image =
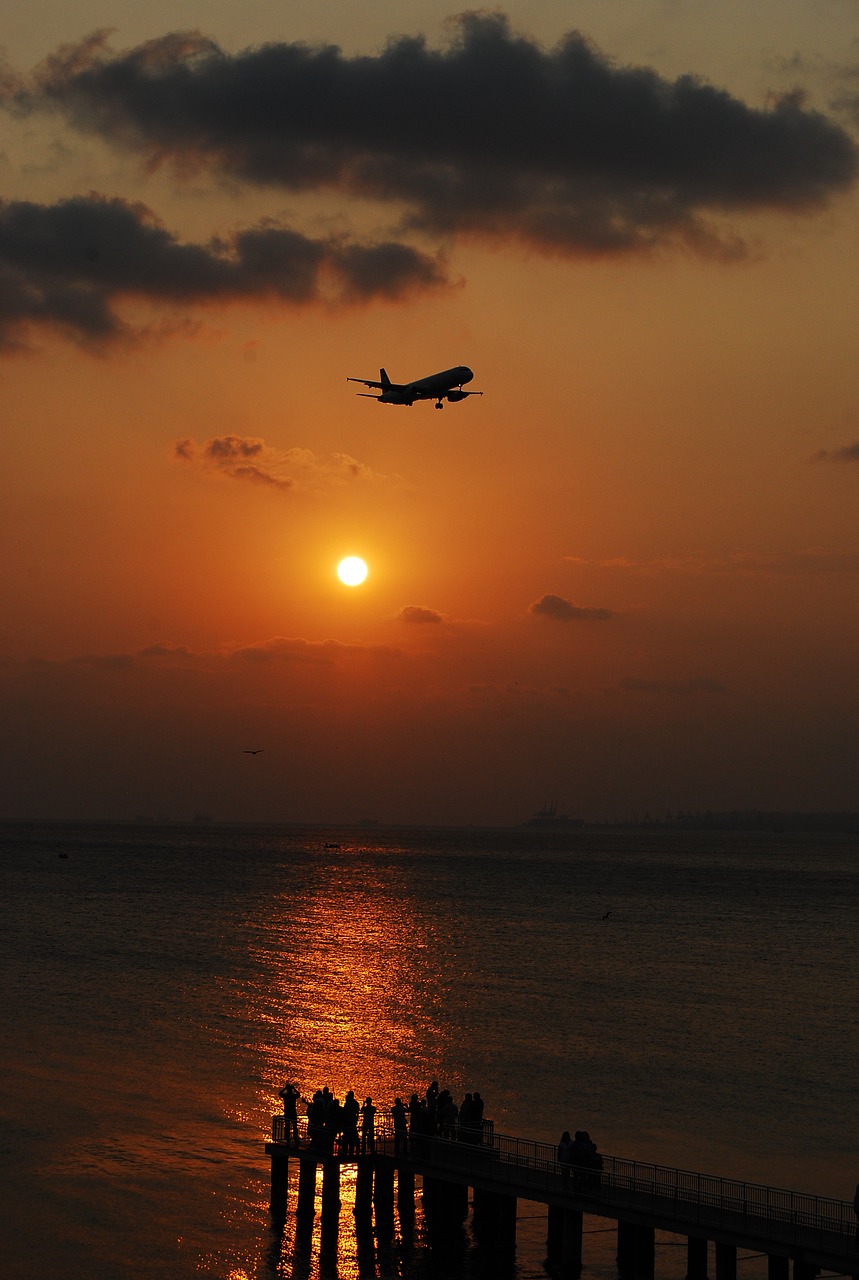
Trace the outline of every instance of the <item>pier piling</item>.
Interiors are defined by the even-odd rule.
[[[375,1150],[356,1157],[313,1144],[311,1135],[290,1141],[282,1117],[275,1117],[266,1150],[271,1158],[271,1207],[274,1226],[283,1228],[288,1206],[290,1161],[298,1160],[296,1250],[304,1257],[311,1248],[316,1208],[317,1169],[322,1164],[320,1260],[336,1260],[341,1196],[341,1164],[355,1164],[355,1229],[361,1274],[372,1275],[374,1249],[390,1250],[398,1224],[404,1248],[411,1248],[414,1237],[416,1180],[420,1182],[428,1242],[438,1254],[465,1255],[469,1196],[474,1207],[469,1229],[487,1274],[500,1277],[514,1269],[518,1199],[547,1205],[547,1270],[559,1280],[579,1280],[583,1266],[583,1214],[617,1222],[617,1264],[620,1280],[654,1280],[656,1230],[687,1237],[686,1280],[707,1280],[710,1242],[715,1246],[714,1280],[737,1280],[738,1249],[767,1257],[767,1280],[813,1280],[824,1271],[859,1280],[859,1246],[852,1203],[724,1179],[603,1155],[597,1176],[582,1171],[575,1177],[559,1162],[553,1145],[494,1133],[491,1123],[475,1142],[470,1132],[449,1138],[420,1135],[406,1142],[390,1121],[378,1124]]]

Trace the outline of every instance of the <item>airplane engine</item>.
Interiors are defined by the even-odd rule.
[[[468,393],[460,390],[450,390],[447,394],[447,398],[449,402],[454,403],[462,401],[467,397]]]

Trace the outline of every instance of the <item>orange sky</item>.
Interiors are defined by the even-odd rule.
[[[8,35],[0,145],[5,203],[0,206],[0,391],[5,444],[0,669],[1,817],[189,817],[201,811],[222,819],[516,823],[548,799],[594,821],[702,808],[856,809],[859,394],[853,315],[859,284],[855,145],[859,106],[859,31],[850,5],[615,3],[508,5],[507,15],[457,27],[441,4],[362,6],[360,28],[336,5],[245,4],[241,31],[233,5],[90,3],[28,5]],[[373,405],[346,376],[408,378],[465,362],[484,396],[436,410]],[[243,51],[268,42],[307,82],[275,130],[257,69],[234,101],[220,68],[241,79]],[[140,84],[184,66],[209,86],[201,116],[140,102]],[[567,119],[555,99],[562,39],[575,25],[588,40],[565,45],[586,82]],[[343,588],[334,571],[344,554],[363,555],[371,572],[362,588]],[[44,59],[105,26],[115,29],[101,52]],[[397,46],[408,75],[383,53],[389,37],[424,33],[426,47]],[[320,261],[308,295],[296,294],[296,262]],[[194,27],[218,45],[212,48],[162,38]],[[505,85],[507,57],[535,69],[532,99],[521,66]]]

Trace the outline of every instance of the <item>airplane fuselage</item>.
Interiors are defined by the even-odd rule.
[[[467,366],[458,366],[406,384],[392,384],[384,389],[378,398],[381,403],[400,404],[410,405],[419,400],[438,400],[456,388],[473,379],[473,373]]]
[[[351,378],[346,380],[360,382],[366,386],[378,389],[379,395],[370,397],[381,403],[410,406],[417,401],[434,399],[437,408],[442,408],[442,401],[457,402],[462,401],[469,395],[481,395],[481,392],[469,392],[462,389],[464,384],[473,380],[474,375],[469,367],[460,365],[405,384],[392,383],[384,369],[380,369],[380,381]]]

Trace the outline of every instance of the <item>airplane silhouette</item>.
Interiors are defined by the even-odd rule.
[[[405,384],[392,383],[385,369],[380,369],[380,382],[350,377],[346,379],[379,390],[381,394],[374,396],[369,393],[356,393],[386,404],[410,405],[419,400],[435,400],[436,409],[443,409],[445,399],[452,403],[461,401],[470,395],[483,395],[478,391],[463,391],[463,385],[473,379],[473,371],[466,366],[458,366]]]

